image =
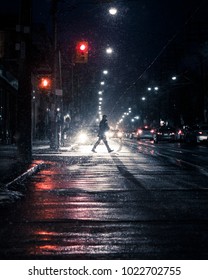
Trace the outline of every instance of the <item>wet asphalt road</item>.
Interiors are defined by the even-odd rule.
[[[63,153],[59,156],[47,155],[33,155],[37,158],[43,159],[48,163],[47,167],[36,174],[24,183],[25,193],[25,198],[8,210],[4,210],[0,233],[0,259],[144,259],[208,259],[208,154],[208,146],[187,146],[176,143],[161,143],[157,145],[147,141],[138,142],[129,140],[124,143],[119,152],[107,154],[103,146],[98,146],[98,154],[92,154],[89,146],[80,148],[76,151]]]

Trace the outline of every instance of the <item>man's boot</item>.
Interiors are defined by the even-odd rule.
[[[109,153],[113,152],[113,151],[109,146],[107,141],[104,142],[106,146]]]

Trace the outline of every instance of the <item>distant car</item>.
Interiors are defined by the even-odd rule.
[[[208,125],[206,124],[202,125],[200,125],[198,130],[197,133],[197,143],[204,142],[208,142]]]
[[[174,128],[165,126],[163,127],[161,127],[157,129],[153,137],[154,141],[154,143],[158,143],[160,141],[176,141],[176,132]]]
[[[97,127],[93,126],[81,126],[80,124],[80,127],[75,127],[70,129],[68,133],[69,134],[64,134],[64,141],[63,146],[74,145],[85,145],[89,144],[92,145],[96,139],[97,137]]]
[[[98,132],[98,128],[95,126],[82,126],[75,134],[75,139],[76,143],[84,145],[89,144],[91,145],[96,140]]]
[[[128,135],[130,139],[135,139],[136,138],[137,130],[134,130],[130,132],[129,133]]]
[[[136,136],[137,134],[137,138],[138,140],[142,139],[146,139],[153,140],[154,132],[155,134],[155,129],[152,128],[147,126],[146,126],[139,128],[137,131]]]
[[[116,129],[114,130],[112,129],[110,130],[106,133],[108,138],[111,138],[109,139],[114,138],[122,139],[124,137],[124,133],[121,131]]]
[[[176,140],[180,142],[185,142],[186,135],[191,131],[193,130],[187,125],[183,125],[185,126],[176,129]],[[196,141],[196,138],[195,139]]]
[[[208,142],[208,125],[206,124],[202,124],[204,125],[196,125],[190,128],[186,131],[185,138],[185,142],[188,143],[195,143]]]
[[[185,138],[185,133],[186,135],[187,128],[183,127],[184,128],[178,128],[176,131],[176,140],[180,142],[183,142]]]

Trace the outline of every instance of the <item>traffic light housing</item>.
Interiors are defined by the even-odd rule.
[[[87,63],[88,61],[88,42],[86,41],[80,41],[76,43],[76,50],[75,63]]]

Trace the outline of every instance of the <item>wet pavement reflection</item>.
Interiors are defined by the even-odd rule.
[[[199,164],[194,166],[190,154],[194,151],[189,151],[190,162],[187,161],[187,151],[184,155],[176,146],[168,146],[162,150],[151,143],[137,143],[132,146],[124,145],[120,153],[109,154],[105,153],[92,154],[78,152],[66,155],[64,160],[51,157],[47,162],[47,167],[36,174],[26,182],[26,190],[25,198],[6,213],[1,226],[0,257],[8,259],[125,259],[208,259],[208,246],[207,233],[208,187],[206,174],[200,171]],[[200,150],[200,156],[207,155],[207,150]]]

